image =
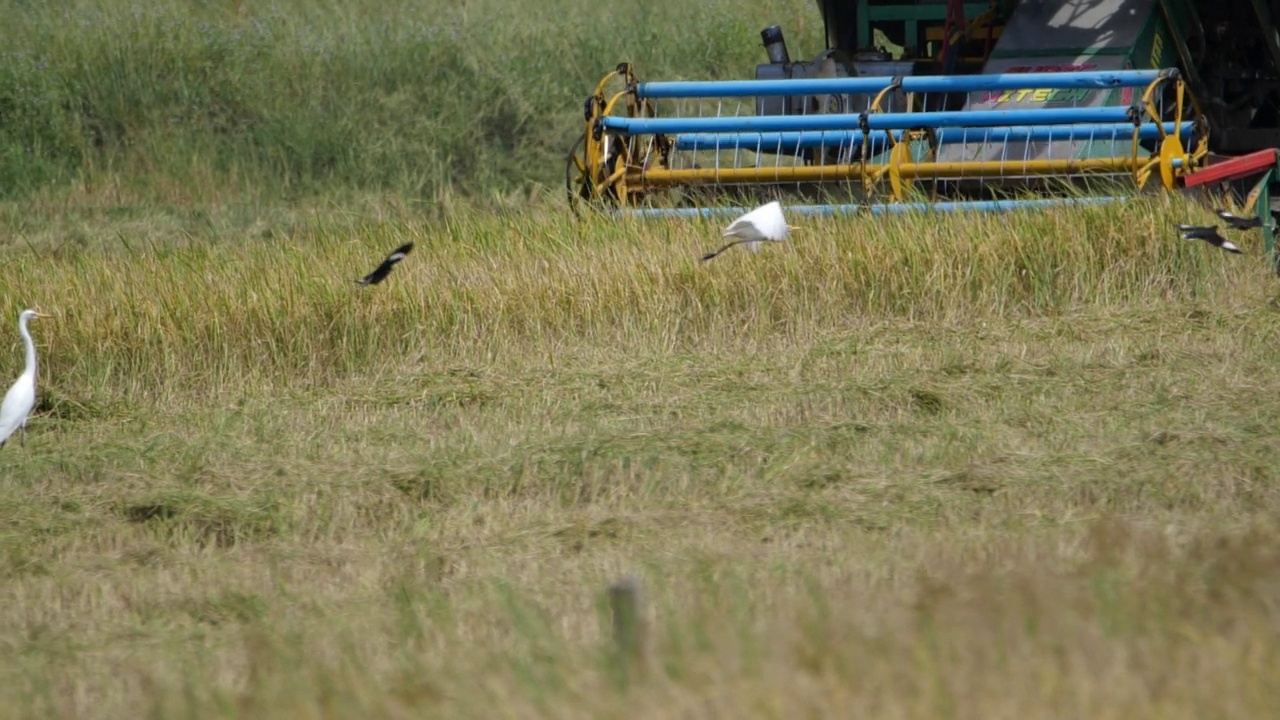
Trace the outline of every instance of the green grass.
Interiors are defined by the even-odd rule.
[[[1114,206],[972,218],[809,219],[790,245],[695,262],[719,237],[714,225],[692,221],[572,221],[561,211],[454,211],[443,224],[320,213],[269,239],[163,243],[141,228],[111,242],[120,225],[97,225],[82,245],[10,251],[0,289],[5,317],[32,303],[58,316],[34,325],[42,359],[41,404],[26,443],[0,450],[2,713],[9,717],[506,716],[787,717],[864,712],[884,717],[1270,716],[1276,708],[1277,449],[1276,290],[1256,243],[1242,239],[1250,257],[1228,256],[1162,229],[1207,211],[1159,194]],[[653,615],[649,673],[622,684],[610,657],[603,589],[632,570],[643,578]],[[362,289],[352,282],[387,249],[407,239],[419,245],[385,285]],[[5,377],[16,372],[20,349],[11,330],[2,352]]]
[[[785,23],[794,49],[811,55],[821,48],[821,19],[810,3],[600,3],[584,0],[518,7],[507,0],[433,4],[380,0],[355,7],[306,0],[127,3],[122,0],[75,0],[53,4],[1,0],[0,43],[0,197],[28,198],[70,187],[110,188],[127,198],[141,196],[187,207],[217,195],[247,198],[287,198],[388,191],[418,202],[433,202],[454,194],[516,193],[537,184],[562,183],[565,153],[582,128],[582,103],[603,75],[625,60],[651,78],[750,77],[764,56],[758,33],[766,24]]]
[[[56,317],[32,324],[41,356],[40,401],[23,444],[0,447],[0,716],[16,718],[261,717],[693,717],[1190,718],[1275,716],[1280,705],[1276,593],[1280,567],[1277,328],[1280,297],[1256,236],[1237,235],[1243,258],[1177,239],[1170,224],[1210,218],[1182,196],[1155,194],[1108,206],[1003,215],[803,218],[791,244],[696,261],[721,240],[719,222],[571,218],[556,187],[586,94],[619,60],[635,61],[643,78],[751,77],[761,26],[782,23],[794,56],[811,56],[822,28],[812,3],[564,3],[524,6],[493,0],[429,7],[391,0],[363,4],[74,1],[0,3],[0,379],[19,373],[18,311],[34,305]],[[628,572],[642,579],[651,629],[642,673],[621,673],[612,654],[605,589]],[[383,286],[354,285],[390,248],[412,239],[417,248]]]

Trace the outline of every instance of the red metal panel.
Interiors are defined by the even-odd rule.
[[[1279,152],[1275,149],[1266,149],[1213,164],[1201,170],[1196,171],[1183,177],[1184,187],[1190,187],[1242,178],[1260,172],[1277,165]]]

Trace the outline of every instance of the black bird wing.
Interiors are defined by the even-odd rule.
[[[1242,251],[1218,232],[1215,226],[1203,234],[1195,236],[1217,247],[1233,253],[1241,254]]]
[[[1217,234],[1216,239],[1210,239],[1210,242],[1227,251],[1236,254],[1243,254],[1242,250],[1229,241]]]
[[[1218,217],[1225,220],[1236,228],[1242,228],[1253,227],[1253,225],[1261,225],[1263,221],[1259,218],[1244,218],[1240,217],[1223,208],[1220,208],[1214,211]]]
[[[373,271],[356,282],[363,285],[378,284],[387,277],[394,263],[389,261],[384,261]]]
[[[414,246],[414,242],[409,242],[399,247],[390,254],[386,259],[394,263],[404,259],[412,250]]]
[[[1191,240],[1202,240],[1224,250],[1237,254],[1243,254],[1241,250],[1218,232],[1217,226],[1195,226],[1176,224],[1177,228],[1181,231],[1184,239]]]
[[[1218,216],[1229,223],[1233,228],[1240,229],[1245,229],[1257,227],[1261,227],[1262,223],[1262,219],[1258,217],[1243,217],[1237,216],[1224,209],[1219,208],[1215,211]]]
[[[394,265],[403,260],[412,249],[414,245],[411,241],[401,246],[388,255],[378,267],[366,276],[357,281],[358,284],[366,285],[379,283],[387,277]]]
[[[1217,226],[1196,226],[1192,225],[1174,224],[1186,239],[1207,239],[1217,236]]]

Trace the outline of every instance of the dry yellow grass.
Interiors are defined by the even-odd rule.
[[[218,234],[186,244],[139,220],[120,240],[120,221],[90,224],[77,246],[42,242],[5,251],[0,301],[5,319],[34,303],[60,317],[35,328],[43,360],[41,414],[31,422],[27,446],[0,449],[0,713],[7,717],[952,717],[957,718],[1268,717],[1280,707],[1276,421],[1276,284],[1251,237],[1241,258],[1179,240],[1166,227],[1206,212],[1159,195],[1112,207],[973,218],[808,219],[793,244],[696,262],[718,238],[718,222],[572,220],[551,209],[489,213],[459,208],[428,224],[403,211],[373,222],[324,211],[271,238]],[[634,570],[652,600],[652,667],[627,683],[610,661],[604,588]],[[386,250],[409,239],[418,247],[382,287],[353,284]],[[15,375],[20,356],[11,328],[0,345],[0,374]]]

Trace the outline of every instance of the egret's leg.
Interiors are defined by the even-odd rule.
[[[22,448],[25,449],[25,422],[19,427],[20,433],[20,443]]]

